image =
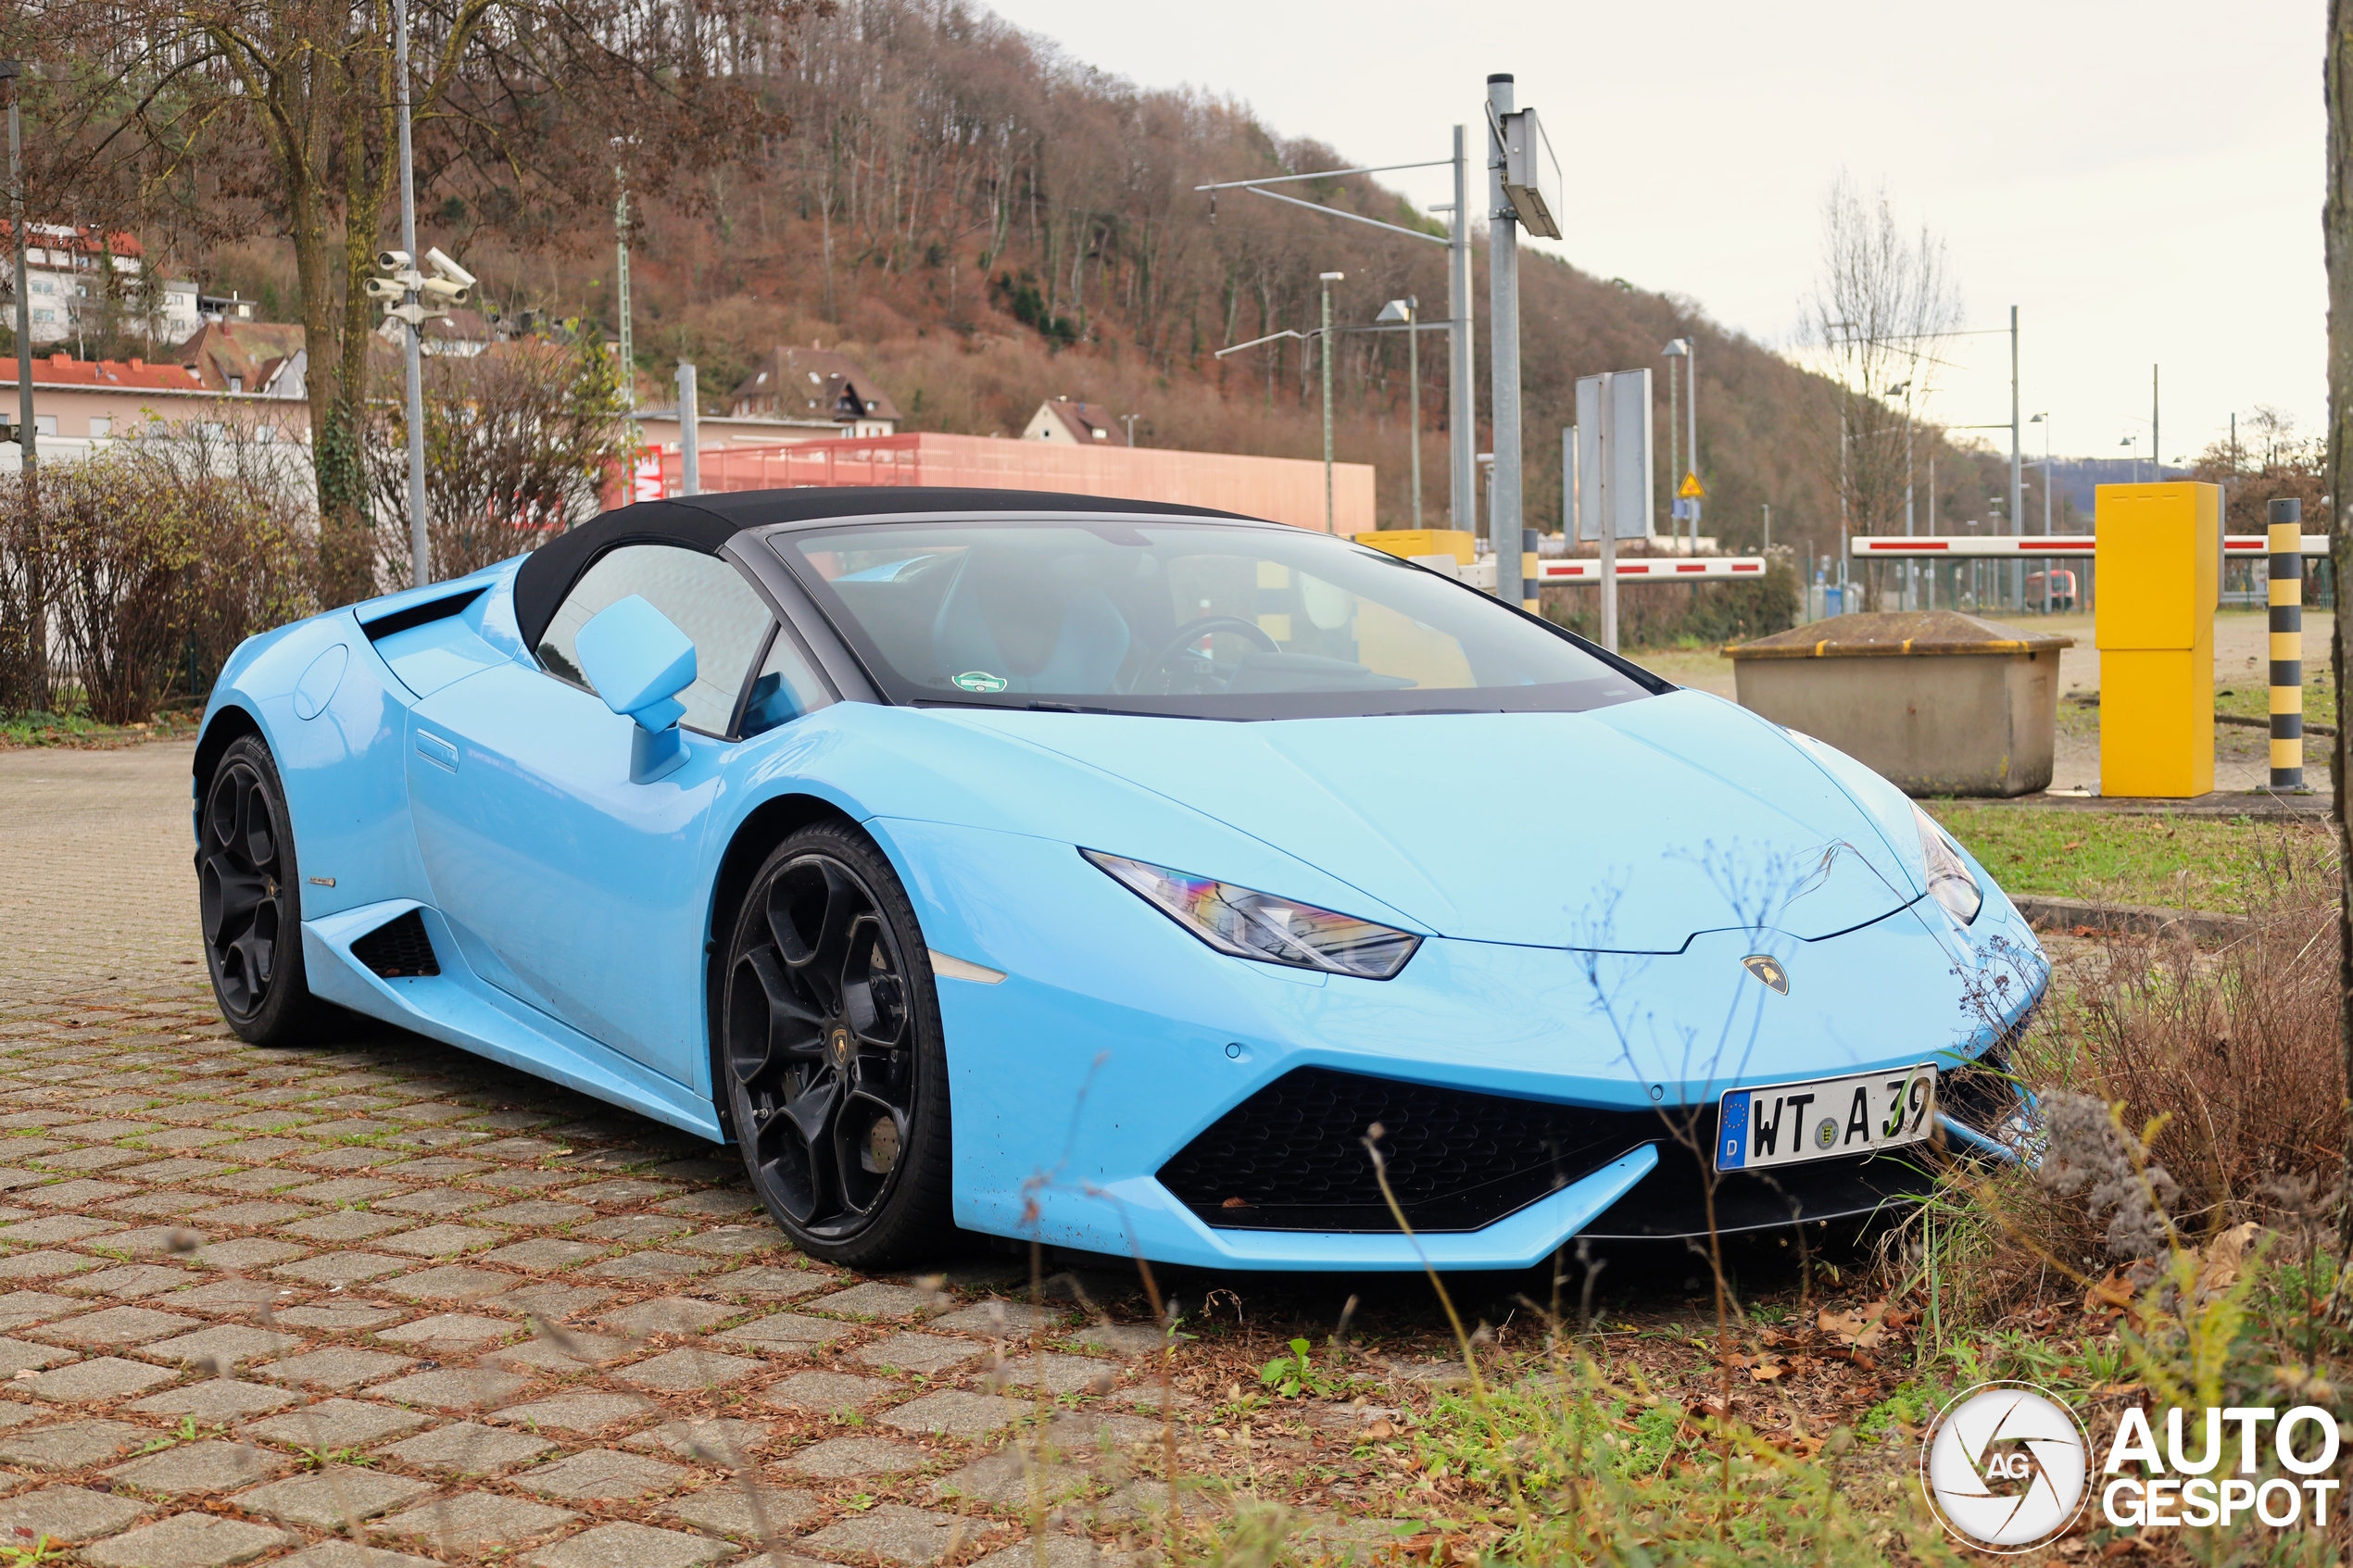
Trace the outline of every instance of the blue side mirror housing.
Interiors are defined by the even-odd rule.
[[[677,726],[686,709],[676,696],[697,678],[696,650],[690,639],[641,596],[630,596],[603,609],[581,627],[574,646],[582,673],[611,710],[634,721],[631,781],[649,784],[678,767],[686,758],[686,745]]]

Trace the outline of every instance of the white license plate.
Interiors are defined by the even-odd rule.
[[[1937,1069],[1930,1063],[1908,1068],[1727,1092],[1721,1097],[1716,1163],[1719,1171],[1747,1170],[1869,1153],[1924,1141],[1932,1134]]]

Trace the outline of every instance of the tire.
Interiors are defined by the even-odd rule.
[[[300,937],[300,878],[284,790],[268,746],[258,736],[246,735],[230,744],[205,784],[198,821],[199,845],[195,858],[208,966],[217,1004],[226,1023],[243,1039],[266,1047],[301,1043],[310,1036],[323,1010],[308,989]]]
[[[761,865],[738,912],[727,952],[724,1016],[714,1044],[714,1081],[752,1183],[771,1216],[802,1250],[821,1260],[869,1270],[911,1263],[952,1246],[957,1235],[950,1217],[951,1136],[944,1041],[928,956],[913,909],[886,857],[864,836],[847,825],[817,824],[797,831]]]

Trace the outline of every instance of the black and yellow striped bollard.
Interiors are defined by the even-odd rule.
[[[2303,571],[2300,500],[2289,498],[2270,501],[2268,512],[2268,590],[2270,648],[2270,690],[2269,694],[2271,786],[2273,791],[2303,789],[2302,645],[2301,596]]]

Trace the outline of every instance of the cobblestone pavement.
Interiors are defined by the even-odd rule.
[[[197,960],[182,745],[120,752],[0,752],[0,831],[14,860],[0,902],[0,1562],[48,1541],[109,1568],[203,1568],[265,1559],[319,1568],[516,1560],[537,1568],[681,1568],[711,1562],[1034,1563],[1032,1496],[1063,1502],[1046,1540],[1054,1568],[1114,1557],[1163,1492],[1145,1474],[1161,1440],[1157,1386],[1139,1360],[1157,1335],[991,1298],[987,1269],[917,1282],[856,1279],[796,1255],[749,1197],[731,1152],[419,1037],[387,1031],[268,1052],[237,1042],[219,1022]],[[1008,1442],[1032,1418],[1051,1418],[1043,1445]]]

